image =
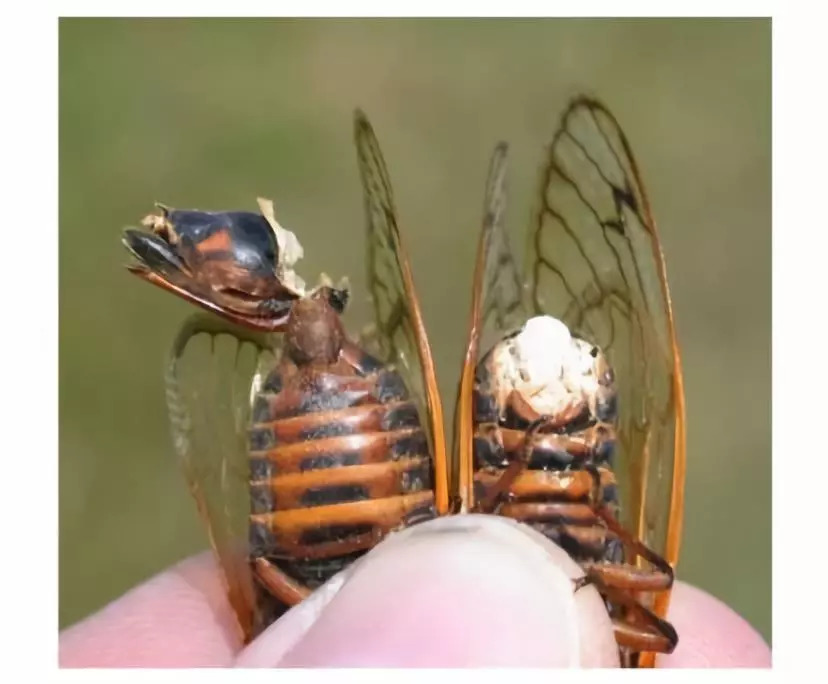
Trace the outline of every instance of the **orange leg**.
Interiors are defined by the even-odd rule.
[[[581,563],[586,575],[574,582],[575,592],[587,584],[593,584],[602,596],[615,607],[623,609],[623,615],[612,619],[618,646],[628,652],[646,652],[671,653],[679,640],[674,628],[640,603],[635,593],[669,589],[673,583],[673,569],[665,560],[624,529],[603,502],[603,490],[598,469],[586,466],[595,483],[589,496],[590,506],[595,514],[633,553],[635,557],[642,557],[652,565],[652,569],[642,569],[632,564],[587,562]],[[494,512],[517,478],[527,466],[533,449],[533,435],[550,424],[548,418],[542,416],[528,427],[521,456],[508,465],[495,485],[490,488],[485,499],[475,508],[481,512]]]
[[[616,639],[619,646],[638,652],[671,653],[679,640],[677,634],[670,623],[660,618],[640,603],[634,595],[638,592],[669,590],[674,580],[673,568],[666,561],[623,528],[612,513],[602,503],[600,476],[597,471],[591,470],[595,486],[592,497],[594,512],[619,539],[633,552],[634,556],[643,558],[654,567],[643,569],[628,563],[582,563],[587,576],[605,598],[614,604],[625,608],[625,616],[613,620]]]
[[[605,582],[602,576],[601,566],[597,565],[586,568],[587,576],[592,584],[594,584],[603,597],[615,605],[626,609],[624,618],[613,619],[616,640],[619,646],[633,650],[663,653],[672,653],[678,641],[678,636],[671,624],[663,620],[639,603],[631,592]]]
[[[274,598],[289,606],[296,604],[311,594],[311,590],[290,578],[281,570],[264,558],[260,557],[253,560],[254,575]]]
[[[617,588],[635,591],[659,591],[671,588],[674,578],[673,568],[660,556],[627,531],[603,503],[603,494],[599,473],[594,468],[588,468],[595,484],[591,498],[593,511],[604,523],[609,530],[618,537],[633,554],[633,557],[641,557],[651,565],[653,569],[645,570],[631,564],[594,564],[589,567],[599,567],[604,581]]]
[[[524,446],[519,459],[512,461],[503,472],[496,483],[487,491],[485,499],[475,505],[474,512],[485,513],[495,513],[497,508],[517,478],[528,465],[533,449],[533,442],[532,437],[543,428],[550,424],[551,420],[548,416],[541,416],[528,427],[525,433]]]

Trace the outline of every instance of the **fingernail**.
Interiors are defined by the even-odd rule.
[[[238,658],[238,666],[293,667],[618,667],[618,654],[609,617],[598,593],[589,584],[575,592],[574,581],[584,573],[565,551],[528,527],[498,516],[464,515],[443,518],[397,532],[278,621]]]

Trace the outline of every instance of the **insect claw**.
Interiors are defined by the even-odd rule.
[[[580,589],[592,583],[592,579],[588,574],[583,576],[572,580],[574,587],[574,592],[572,593],[577,593]]]

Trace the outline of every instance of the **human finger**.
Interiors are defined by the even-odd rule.
[[[718,599],[700,589],[682,582],[676,582],[672,593],[668,617],[681,637],[673,654],[659,656],[656,666],[666,668],[767,668],[771,666],[771,650],[759,633],[737,613]]]
[[[216,563],[209,552],[190,558],[144,582],[91,616],[62,631],[59,637],[59,666],[64,667],[151,667],[156,668],[230,666],[241,647],[240,632],[225,595]]]
[[[561,667],[618,666],[618,656],[611,624],[599,594],[589,584],[576,592],[573,580],[584,575],[578,565],[559,547],[528,527],[498,516],[463,515],[443,518],[413,527],[392,536],[283,617],[240,654],[236,665],[259,667],[486,667],[498,666]]]

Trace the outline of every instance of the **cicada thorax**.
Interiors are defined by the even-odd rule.
[[[283,354],[253,398],[252,423],[249,433],[250,475],[250,559],[264,558],[301,585],[313,590],[374,546],[392,530],[435,517],[432,463],[429,446],[417,408],[400,374],[345,338],[338,315],[323,298],[309,298],[296,304],[287,328]]]
[[[477,363],[474,392],[474,482],[476,502],[485,500],[490,489],[499,483],[509,465],[523,462],[524,466],[501,495],[497,513],[528,524],[565,549],[577,562],[621,562],[624,546],[594,511],[596,499],[617,515],[618,499],[612,459],[616,442],[616,396],[613,374],[599,349],[575,338],[564,351],[559,344],[547,349],[541,344],[523,343],[524,353],[519,352],[519,337],[534,334],[526,328],[517,333],[505,336]],[[554,372],[538,377],[538,369],[550,369]]]

